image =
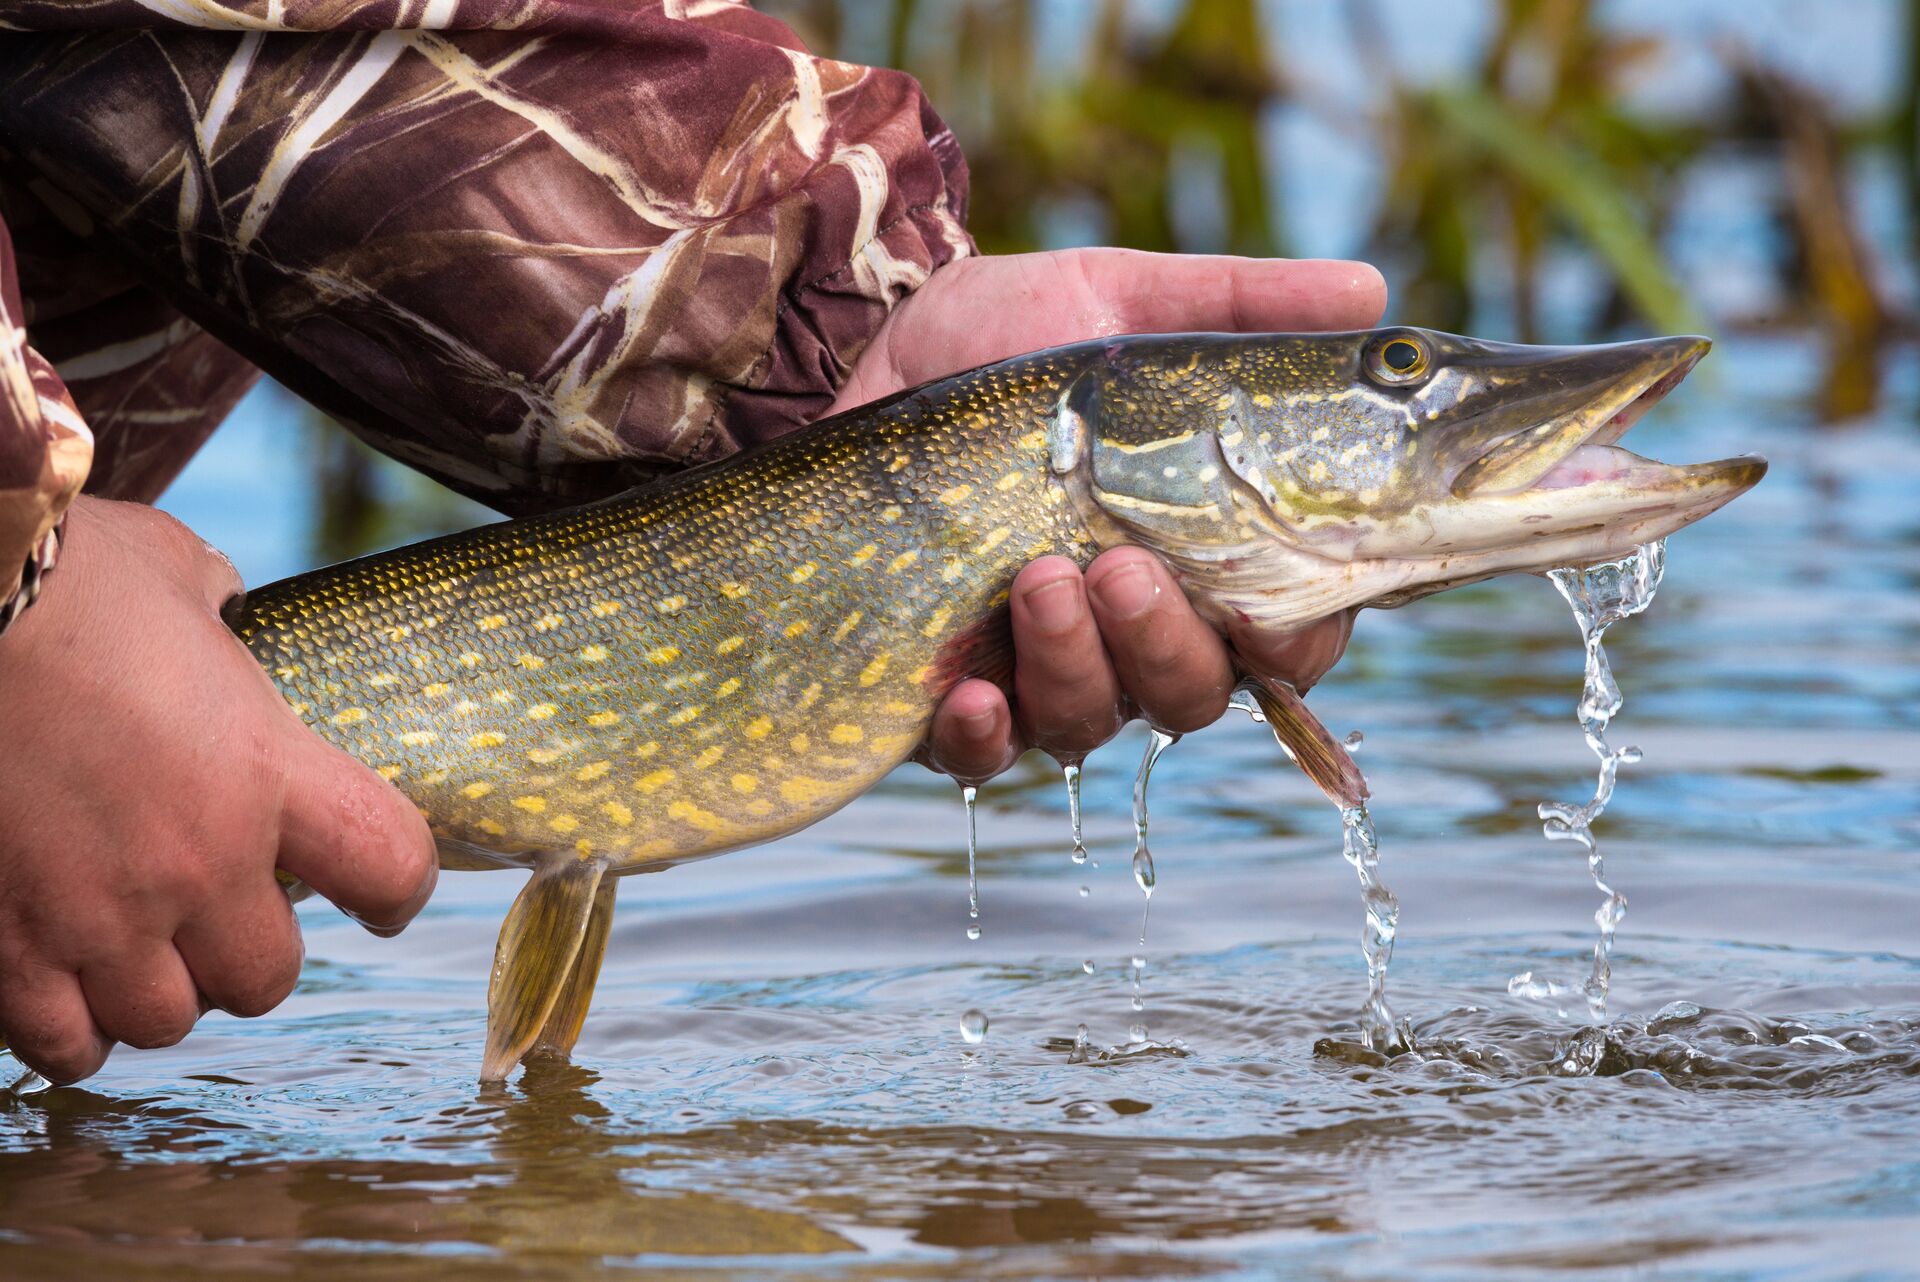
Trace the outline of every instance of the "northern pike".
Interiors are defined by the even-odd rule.
[[[1663,466],[1614,443],[1707,352],[1706,339],[1676,338],[1563,348],[1508,345],[1410,328],[1327,334],[1126,336],[1060,347],[962,373],[842,414],[771,444],[595,504],[470,530],[293,577],[251,592],[230,621],[303,721],[380,772],[425,812],[447,868],[526,867],[534,874],[506,917],[493,966],[482,1079],[500,1080],[531,1050],[570,1051],[582,1025],[606,946],[618,878],[769,841],[813,824],[861,795],[915,752],[944,693],[967,676],[1006,680],[1011,663],[1007,602],[1013,576],[1036,556],[1061,553],[1084,565],[1104,549],[1132,542],[1157,552],[1210,621],[1288,630],[1349,606],[1394,606],[1457,584],[1614,558],[1707,515],[1759,481],[1766,463],[1751,456],[1689,466]],[[1271,722],[1321,785],[1350,803],[1365,791],[1352,764],[1284,686],[1254,681]]]

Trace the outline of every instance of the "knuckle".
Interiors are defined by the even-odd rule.
[[[56,1084],[70,1085],[93,1075],[105,1061],[106,1051],[93,1036],[75,1031],[46,1038],[21,1040],[11,1047],[26,1065]]]

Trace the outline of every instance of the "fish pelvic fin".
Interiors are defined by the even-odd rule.
[[[615,900],[619,879],[612,876],[602,876],[594,893],[586,924],[573,964],[530,1053],[566,1056],[570,1053],[583,1027],[605,954],[615,907]]]
[[[1252,694],[1277,741],[1314,784],[1343,811],[1363,805],[1370,795],[1367,783],[1349,752],[1306,706],[1301,696],[1290,683],[1249,673],[1240,684]]]
[[[558,852],[541,857],[531,878],[508,913],[499,937],[488,992],[488,1032],[480,1077],[483,1082],[502,1081],[533,1047],[572,981],[577,959],[592,928],[599,887],[608,867],[604,860]],[[597,975],[599,955],[593,958],[593,972]],[[599,948],[604,951],[604,927]],[[585,985],[590,995],[591,976]]]

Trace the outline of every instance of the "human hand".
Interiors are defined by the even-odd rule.
[[[1105,743],[1136,712],[1167,731],[1186,733],[1210,723],[1223,713],[1234,682],[1234,650],[1253,668],[1306,689],[1337,661],[1351,632],[1351,611],[1284,636],[1248,633],[1228,644],[1196,613],[1159,559],[1143,549],[1123,546],[1104,553],[1083,574],[1061,556],[1039,559],[1018,575],[1010,592],[1015,649],[1014,704],[994,683],[970,679],[950,692],[937,710],[924,755],[932,765],[965,782],[980,782],[1008,768],[1029,745],[1074,759]],[[1033,350],[1112,334],[1181,331],[1249,332],[1363,328],[1378,322],[1386,291],[1379,272],[1364,263],[1149,254],[1112,248],[962,259],[940,270],[897,307],[858,361],[830,412],[838,412],[926,381]]]
[[[302,724],[220,618],[220,607],[241,588],[230,564],[175,520],[142,506],[81,498],[70,511],[59,565],[41,598],[0,641],[0,933],[0,1035],[23,1062],[56,1082],[73,1082],[97,1071],[115,1040],[143,1048],[177,1043],[209,1007],[256,1016],[280,1003],[297,981],[304,952],[290,902],[274,878],[276,863],[379,933],[397,932],[425,903],[438,871],[434,845],[423,818],[396,789]]]

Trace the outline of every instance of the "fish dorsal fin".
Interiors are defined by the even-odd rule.
[[[603,875],[594,894],[586,928],[570,972],[532,1049],[532,1053],[567,1054],[571,1052],[584,1023],[603,961],[609,937],[619,878]]]
[[[488,993],[488,1033],[480,1080],[501,1081],[535,1044],[571,982],[576,962],[593,923],[598,888],[607,868],[603,860],[558,853],[541,857],[533,875],[509,911],[499,937]]]
[[[1249,674],[1241,683],[1254,697],[1277,741],[1316,786],[1343,811],[1362,805],[1369,797],[1368,785],[1350,754],[1307,707],[1294,687],[1286,682]]]

